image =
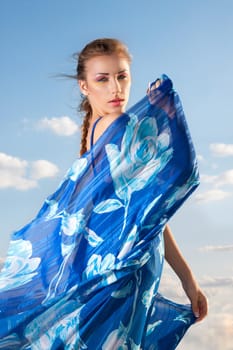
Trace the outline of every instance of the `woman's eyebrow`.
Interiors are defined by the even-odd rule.
[[[118,74],[121,73],[127,72],[127,69],[124,69],[120,71],[119,70]]]
[[[97,73],[95,74],[97,75],[109,75],[110,73],[99,72]],[[120,74],[128,71],[126,70],[128,69],[123,69],[125,70],[121,70],[116,74]]]

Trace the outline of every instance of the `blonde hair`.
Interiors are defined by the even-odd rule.
[[[97,56],[117,54],[120,56],[125,57],[131,64],[131,56],[128,51],[128,48],[120,41],[116,39],[110,38],[104,38],[100,39],[97,39],[87,44],[83,49],[78,55],[77,72],[76,76],[77,80],[86,80],[86,62],[90,59]],[[90,123],[90,118],[92,113],[92,109],[87,97],[82,95],[82,100],[79,107],[80,112],[85,112],[82,127],[81,141],[80,150],[80,155],[83,155],[87,150],[87,136]]]

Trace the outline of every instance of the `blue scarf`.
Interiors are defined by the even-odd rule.
[[[12,236],[6,261],[0,276],[0,349],[36,349],[40,350],[71,349],[109,350],[144,349],[170,350],[175,348],[186,331],[195,320],[190,306],[178,305],[162,297],[158,292],[164,257],[163,230],[166,223],[198,185],[199,181],[195,153],[178,94],[174,90],[170,79],[163,74],[161,86],[149,91],[145,97],[112,123],[87,153],[75,160],[56,192],[47,198],[35,219]]]

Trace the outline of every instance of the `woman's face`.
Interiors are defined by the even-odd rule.
[[[127,59],[114,53],[113,55],[104,55],[91,58],[86,63],[86,80],[79,80],[80,91],[87,96],[92,108],[94,118],[101,116],[111,116],[116,117],[122,114],[125,110],[129,97],[131,81],[130,70],[130,65]]]

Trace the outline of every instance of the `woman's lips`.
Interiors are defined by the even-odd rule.
[[[125,99],[121,99],[118,98],[114,99],[108,102],[112,105],[115,106],[119,106],[123,104],[124,100]]]

